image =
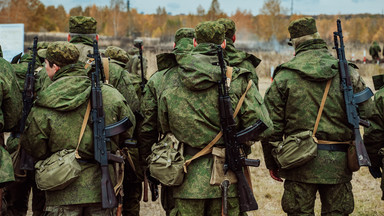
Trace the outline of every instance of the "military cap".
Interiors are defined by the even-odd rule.
[[[48,46],[50,42],[45,41],[41,41],[37,43],[37,50],[44,49],[46,49]]]
[[[219,23],[224,25],[225,27],[225,37],[231,39],[234,35],[236,31],[236,29],[235,22],[233,20],[226,18],[221,18],[217,20],[218,23],[219,21]]]
[[[121,62],[126,64],[128,62],[129,58],[129,57],[126,51],[118,47],[114,46],[109,46],[105,51],[105,56],[110,58]]]
[[[197,25],[195,29],[195,31],[197,43],[213,43],[218,45],[222,43],[224,41],[225,33],[225,26],[215,21],[205,21],[207,22],[202,22]]]
[[[55,64],[61,67],[71,64],[76,63],[78,60],[80,54],[78,50],[74,44],[67,42],[53,42],[48,45],[47,49],[42,49],[40,54],[41,57],[45,58],[50,62]]]
[[[293,21],[289,24],[288,29],[289,32],[292,39],[295,38],[301,37],[306,35],[310,35],[316,33],[317,31],[315,19],[311,17],[304,17],[306,18],[301,18]]]
[[[188,38],[193,39],[195,36],[195,30],[192,28],[181,28],[177,30],[175,34],[175,41],[173,41],[177,44],[178,41],[183,38]]]
[[[95,34],[96,32],[96,28],[97,22],[93,17],[79,16],[71,16],[69,20],[69,31],[70,33],[89,34]]]

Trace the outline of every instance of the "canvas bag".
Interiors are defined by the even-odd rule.
[[[163,185],[168,186],[177,186],[183,184],[184,173],[183,169],[184,161],[184,157],[183,153],[184,149],[183,143],[180,143],[175,136],[171,133],[167,133],[161,140],[153,145],[151,149],[151,154],[147,158],[148,165],[151,176],[155,178],[160,181]]]
[[[35,179],[37,187],[41,190],[53,191],[56,190],[62,190],[77,179],[80,175],[81,171],[81,167],[77,160],[81,158],[78,153],[78,149],[86,127],[91,107],[89,101],[81,129],[76,149],[64,149],[60,151],[56,152],[46,159],[38,161],[35,165]]]
[[[327,82],[315,124],[313,132],[309,130],[290,135],[282,141],[270,142],[273,147],[272,151],[272,155],[278,165],[280,169],[290,169],[302,166],[303,165],[317,156],[317,145],[318,141],[315,136],[321,116],[331,83],[332,79]]]

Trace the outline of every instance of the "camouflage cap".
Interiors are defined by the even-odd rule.
[[[69,31],[70,33],[89,34],[95,34],[96,32],[96,28],[97,22],[93,17],[79,16],[71,16],[69,20]]]
[[[205,21],[207,22],[202,22],[197,25],[195,29],[195,31],[197,43],[213,43],[218,45],[222,43],[224,41],[225,33],[225,26],[215,21]]]
[[[193,39],[195,36],[195,30],[192,28],[181,28],[177,30],[175,34],[175,43],[177,44],[180,39],[184,38],[188,38]]]
[[[289,32],[292,39],[295,38],[301,37],[306,35],[310,35],[316,33],[317,31],[315,19],[311,17],[304,17],[306,18],[301,18],[293,21],[289,24],[288,29]]]
[[[61,67],[71,64],[76,63],[78,60],[80,54],[78,50],[74,44],[67,42],[52,42],[54,43],[50,43],[48,47],[41,56],[45,56],[45,57],[48,61],[57,65]]]
[[[37,44],[37,50],[44,49],[46,49],[48,46],[50,42],[44,41],[39,41]]]
[[[119,61],[123,63],[127,63],[129,59],[129,57],[126,51],[118,47],[114,46],[109,46],[105,51],[105,56],[115,60]]]
[[[225,27],[225,37],[231,39],[234,35],[236,31],[236,29],[235,22],[233,20],[226,18],[221,18],[217,20],[218,23],[219,21],[219,23],[224,25]]]

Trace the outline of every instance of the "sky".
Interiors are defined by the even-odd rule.
[[[286,8],[289,15],[291,12],[291,8],[293,8],[292,13],[308,15],[331,14],[356,14],[361,13],[384,14],[384,0],[281,0],[282,7]],[[156,13],[156,9],[160,6],[165,8],[167,12],[173,15],[182,14],[196,14],[198,5],[200,5],[208,12],[212,0],[130,0],[130,4],[131,8],[135,8],[139,13],[150,14]],[[237,9],[250,11],[254,15],[259,14],[265,0],[218,0],[221,8],[226,14],[231,15],[235,13]],[[54,6],[63,5],[67,13],[72,8],[80,5],[84,8],[91,5],[95,4],[98,6],[109,6],[111,1],[105,0],[40,0],[45,6],[54,5]],[[127,2],[127,0],[122,1]]]

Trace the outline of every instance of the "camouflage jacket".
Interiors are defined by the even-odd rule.
[[[215,45],[202,43],[197,46],[191,53],[183,55],[176,55],[178,65],[176,68],[165,71],[161,76],[161,89],[156,95],[158,106],[157,116],[160,133],[165,134],[169,132],[173,133],[178,140],[191,147],[201,149],[207,145],[220,131],[220,123],[218,103],[217,82],[220,78],[220,68],[212,63],[217,62],[218,59]],[[221,191],[219,187],[215,186],[210,186],[209,182],[213,160],[211,157],[204,157],[193,161],[188,168],[188,172],[184,178],[184,183],[180,186],[173,189],[175,198],[185,198],[198,199],[217,198],[221,197]],[[261,96],[253,84],[248,93],[236,119],[238,129],[242,129],[253,124],[259,119],[265,122],[268,126],[272,127],[272,123],[269,117]],[[247,76],[251,73],[244,69],[234,68],[233,79],[229,93],[232,100],[233,109],[247,86]],[[235,185],[231,185],[229,194],[230,198],[236,196]],[[216,145],[223,146],[223,141],[220,139]],[[186,155],[186,159],[190,159],[191,155]],[[145,116],[148,111],[143,111]]]
[[[85,63],[89,59],[88,54],[93,54],[93,40],[87,37],[80,36],[76,36],[72,38],[71,39],[69,42],[75,44],[80,53],[79,60],[80,61]]]
[[[83,68],[83,64],[80,63],[64,66],[54,75],[52,84],[38,94],[35,104],[28,117],[25,130],[20,141],[23,148],[33,157],[37,160],[41,160],[45,159],[55,152],[65,149],[76,149],[81,127],[88,102],[90,98],[91,86],[91,82]],[[80,204],[101,202],[101,190],[100,186],[101,176],[100,166],[96,163],[80,163],[82,170],[79,178],[63,190],[46,192],[46,206]],[[127,116],[132,122],[134,126],[127,131],[111,138],[111,141],[107,143],[107,149],[114,153],[125,140],[132,137],[135,124],[135,118],[123,96],[114,88],[108,85],[102,85],[103,105],[105,116],[105,124],[108,125],[116,122]],[[84,135],[79,146],[79,153],[83,160],[93,160],[93,154],[94,150],[91,119],[89,119],[85,131]],[[114,180],[114,174],[110,177]]]
[[[0,66],[1,70],[0,77],[0,103],[1,107],[0,114],[0,132],[8,132],[17,125],[22,112],[22,99],[21,94],[18,90],[18,87],[13,69],[9,63],[4,59],[0,57]],[[9,182],[14,180],[13,167],[11,159],[8,152],[4,148],[2,143],[0,143],[0,188],[4,187],[2,183]]]
[[[20,92],[22,93],[24,89],[24,85],[26,74],[28,70],[28,63],[32,61],[32,57],[30,54],[26,53],[21,58],[19,63],[15,64],[11,64],[15,72],[17,81],[19,88]],[[34,71],[36,74],[40,72],[43,68],[42,64],[38,58],[36,58],[35,67]],[[35,79],[35,86],[38,82],[37,79]]]
[[[369,53],[374,59],[379,58],[379,55],[381,51],[381,49],[378,43],[376,41],[370,46],[369,51]]]
[[[374,101],[374,105],[372,111],[369,116],[368,119],[371,125],[367,128],[365,128],[364,135],[364,143],[366,147],[367,151],[373,167],[382,167],[384,170],[384,88],[382,88],[375,93]],[[382,176],[381,188],[384,192],[384,176]]]
[[[251,72],[251,77],[250,77],[255,84],[258,89],[258,77],[256,72],[256,68],[260,63],[262,61],[253,55],[236,49],[232,40],[228,39],[227,40],[227,44],[225,50],[225,52],[228,58],[229,64],[230,66],[244,68]]]
[[[115,87],[125,98],[128,103],[128,104],[133,112],[139,112],[140,106],[140,102],[138,96],[137,97],[136,91],[131,79],[130,80],[129,73],[124,68],[124,63],[118,61],[113,59],[110,60],[109,69],[109,83]]]
[[[348,124],[343,96],[340,90],[340,81],[338,69],[338,61],[328,52],[326,44],[322,39],[316,39],[304,42],[296,48],[296,56],[288,62],[277,67],[274,74],[274,80],[269,88],[266,92],[264,99],[274,126],[274,132],[268,141],[282,141],[284,137],[304,131],[309,130],[313,131],[315,122],[327,81],[332,78],[331,85],[317,131],[316,136],[319,140],[340,141],[346,141],[353,140],[353,132]],[[319,150],[317,157],[301,167],[279,171],[281,176],[289,180],[311,183],[328,184],[336,184],[346,182],[351,180],[352,174],[347,167],[347,161],[346,152]],[[363,90],[366,86],[358,73],[356,65],[350,64],[350,71],[355,93]],[[268,169],[278,169],[271,154],[272,145],[267,142],[263,142],[263,148],[265,157],[265,161]],[[360,112],[361,116],[365,116],[363,106],[361,106]]]

